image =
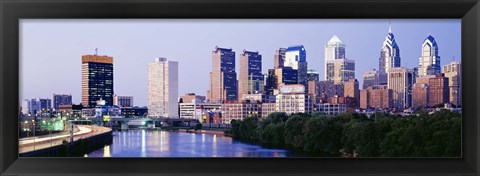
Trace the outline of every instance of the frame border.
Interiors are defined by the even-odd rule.
[[[210,0],[96,0],[0,0],[0,153],[0,175],[156,175],[330,175],[475,175],[479,175],[480,124],[478,119],[480,112],[479,104],[480,96],[478,92],[480,87],[479,74],[480,24],[480,0],[325,0]],[[463,89],[464,94],[463,98],[462,121],[462,158],[287,158],[272,159],[266,158],[92,158],[18,158],[18,141],[17,130],[18,118],[18,103],[19,85],[19,19],[34,19],[48,18],[69,19],[90,19],[99,18],[110,19],[193,18],[249,19],[262,18],[266,19],[333,18],[462,18],[462,75]]]

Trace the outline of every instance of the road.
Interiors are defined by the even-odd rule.
[[[23,153],[41,149],[48,148],[54,146],[61,145],[64,139],[65,140],[69,141],[70,134],[61,133],[59,134],[54,134],[46,136],[33,137],[27,138],[23,138],[19,140],[19,153]],[[73,134],[73,140],[75,141],[84,138],[86,138],[111,131],[110,128],[95,126],[83,125],[76,125],[79,130]]]

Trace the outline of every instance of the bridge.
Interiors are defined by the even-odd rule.
[[[119,129],[142,128],[148,128],[152,129],[158,127],[165,127],[174,126],[178,127],[187,126],[198,123],[198,120],[194,119],[178,118],[110,118],[106,122],[104,118],[89,118],[89,120],[80,120],[72,121],[72,123],[79,124],[95,124],[99,125],[108,126]]]

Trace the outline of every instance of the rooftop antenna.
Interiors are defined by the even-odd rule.
[[[98,48],[95,48],[95,55],[98,55]]]
[[[455,61],[455,56],[453,56],[453,61]]]

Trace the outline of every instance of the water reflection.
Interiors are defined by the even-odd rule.
[[[255,145],[243,143],[222,135],[206,134],[199,134],[176,132],[155,131],[141,130],[131,130],[127,131],[117,131],[113,133],[113,140],[112,144],[103,148],[88,154],[87,157],[281,157],[292,156],[293,154],[286,150],[280,149],[270,149]]]

